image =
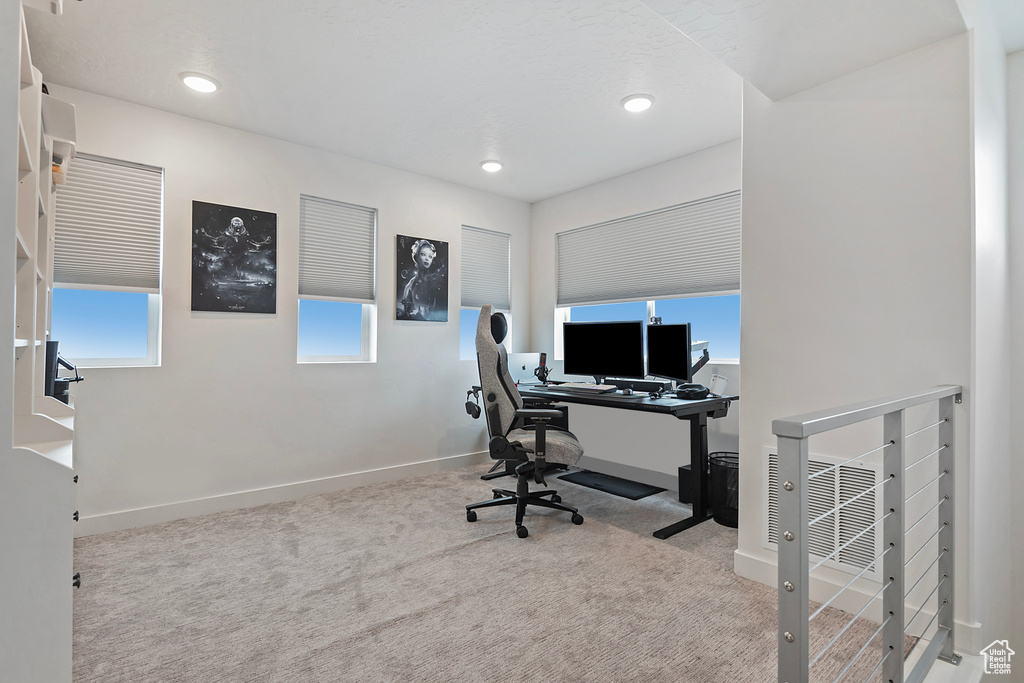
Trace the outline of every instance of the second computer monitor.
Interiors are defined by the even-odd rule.
[[[647,326],[647,364],[648,375],[688,383],[692,380],[690,324],[660,324]]]
[[[563,348],[564,352],[563,373],[570,375],[583,375],[598,378],[617,378],[640,379],[644,378],[643,347],[643,321],[618,321],[614,322],[566,322],[563,326]]]

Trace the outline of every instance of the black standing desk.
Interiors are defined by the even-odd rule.
[[[585,394],[558,390],[556,385],[551,385],[547,388],[531,385],[521,385],[517,388],[522,396],[547,399],[553,402],[572,403],[650,412],[670,415],[690,423],[691,473],[692,493],[692,516],[654,532],[655,538],[664,539],[712,518],[708,497],[708,461],[707,420],[726,416],[730,405],[738,396],[711,397],[699,400],[682,400],[673,396],[654,399],[644,396],[625,396],[618,392],[606,394]]]

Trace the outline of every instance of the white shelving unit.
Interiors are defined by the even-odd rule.
[[[44,394],[45,358],[52,302],[53,252],[55,188],[51,169],[55,149],[66,165],[75,153],[74,107],[42,93],[42,75],[32,64],[24,9],[60,12],[60,2],[27,1],[0,5],[0,41],[21,46],[16,56],[6,52],[0,60],[0,105],[5,113],[17,110],[17,145],[0,145],[0,164],[17,164],[17,188],[0,187],[0,233],[14,249],[0,251],[0,300],[0,309],[14,327],[0,342],[0,346],[9,346],[8,360],[0,370],[0,384],[13,388],[0,398],[0,557],[0,601],[4,615],[0,623],[0,680],[70,681],[74,511],[74,408]]]

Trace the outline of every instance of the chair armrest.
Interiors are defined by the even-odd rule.
[[[562,417],[562,412],[554,409],[526,408],[523,408],[516,410],[515,415],[518,417],[540,419],[552,419]]]

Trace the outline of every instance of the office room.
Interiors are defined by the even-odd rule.
[[[0,538],[3,555],[0,681],[215,680],[772,680],[791,664],[819,679],[868,680],[954,650],[964,663],[935,662],[928,680],[972,680],[995,671],[996,649],[1024,645],[1019,441],[1021,329],[1024,193],[1024,15],[1007,0],[794,3],[769,9],[682,0],[574,2],[347,3],[108,3],[5,0],[0,18],[5,169],[0,206],[17,253],[2,265],[13,360],[4,366],[3,434],[15,447],[0,452]],[[552,380],[592,380],[563,372],[560,326],[583,304],[644,303],[644,319],[667,301],[739,296],[738,352],[722,355],[725,339],[707,338],[710,359],[691,379],[706,386],[719,374],[732,400],[726,413],[706,420],[707,451],[739,453],[738,529],[709,520],[662,539],[651,532],[690,516],[694,505],[680,502],[678,467],[689,463],[693,434],[686,419],[568,402],[569,426],[585,452],[574,466],[666,489],[635,501],[547,476],[545,483],[584,518],[530,506],[519,538],[513,506],[482,509],[470,524],[465,507],[516,485],[515,475],[481,481],[492,465],[485,418],[466,415],[467,390],[483,382],[472,350],[480,305],[466,305],[473,271],[464,254],[474,230],[507,239],[507,352],[546,353]],[[832,563],[798,579],[793,597],[819,605],[854,580],[818,620],[787,632],[781,534],[787,462],[773,422],[817,411],[923,393],[941,398],[906,413],[907,450],[947,408],[956,433],[937,458],[954,453],[953,503],[935,502],[955,530],[955,549],[928,558],[956,573],[935,588],[952,600],[911,594],[900,637],[912,651],[906,663],[883,655],[881,578]],[[740,197],[742,240],[732,257],[740,282],[662,292],[642,281],[631,295],[575,300],[563,293],[565,235],[725,197]],[[155,274],[143,285],[90,285],[59,269],[75,172],[106,165],[145,176],[158,193]],[[43,395],[46,343],[70,327],[75,297],[115,290],[138,295],[143,349],[131,359],[66,356],[85,380],[69,385],[72,408]],[[202,211],[244,210],[249,255],[273,248],[272,295],[258,307],[233,309],[197,301],[199,262],[228,252]],[[417,240],[427,240],[448,291],[430,320],[402,308]],[[308,242],[302,228],[314,205],[354,212],[368,229],[362,251],[336,240]],[[839,462],[881,434],[882,417],[810,440],[811,461]],[[321,292],[303,264],[320,252],[364,260],[355,290]],[[303,315],[323,303],[348,314],[345,351],[309,346]],[[650,253],[651,263],[700,264],[719,252],[679,229]],[[191,71],[220,81],[216,92],[192,93],[178,78]],[[594,270],[628,260],[632,227]],[[810,657],[857,614],[847,638],[811,666]],[[629,113],[621,103],[635,93],[654,96],[649,111]],[[132,243],[114,222],[106,241]]]

